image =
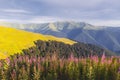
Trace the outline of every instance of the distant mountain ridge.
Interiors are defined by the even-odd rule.
[[[96,26],[83,22],[54,22],[56,23],[52,23],[36,24],[25,24],[9,23],[3,23],[1,24],[0,22],[0,25],[6,25],[12,27],[18,28],[19,29],[23,29],[29,31],[45,34],[53,35],[59,37],[63,37],[67,38],[81,42],[93,44],[98,45],[105,48],[115,52],[120,53],[120,36],[119,38],[120,32],[120,28],[118,27],[110,27],[100,26]]]

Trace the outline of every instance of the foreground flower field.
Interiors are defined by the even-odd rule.
[[[92,56],[85,58],[76,58],[72,55],[68,58],[67,59],[63,58],[60,58],[56,55],[41,57],[42,56],[28,55],[16,55],[16,56],[8,58],[5,61],[3,60],[0,61],[0,79],[5,80],[120,80],[120,58],[118,57],[112,57],[106,58],[104,54],[101,58],[98,58],[98,56]]]

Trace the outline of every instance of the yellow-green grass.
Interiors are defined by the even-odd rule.
[[[0,59],[3,59],[9,56],[10,55],[12,55],[16,53],[22,53],[22,50],[25,49],[29,48],[30,47],[35,46],[34,41],[39,40],[47,41],[50,40],[56,41],[63,42],[66,44],[70,44],[71,45],[75,43],[77,43],[73,41],[65,38],[58,38],[53,36],[47,35],[45,35],[34,33],[21,30],[19,30],[12,28],[1,26],[0,27]]]

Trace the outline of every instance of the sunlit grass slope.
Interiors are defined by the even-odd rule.
[[[21,30],[16,30],[18,29],[11,28],[0,26],[0,59],[5,58],[10,55],[14,55],[13,54],[22,52],[22,49],[26,49],[30,47],[35,46],[34,43],[34,41],[39,40],[43,40],[47,41],[49,40],[53,40],[66,43],[66,44],[70,44],[71,45],[75,43],[75,42],[68,39],[62,38],[57,38],[53,36],[39,34],[25,31]]]

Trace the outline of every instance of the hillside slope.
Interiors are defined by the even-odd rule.
[[[47,34],[59,37],[63,37],[78,41],[78,42],[82,42],[92,44],[97,45],[110,50],[118,53],[119,55],[120,53],[120,36],[119,38],[120,32],[120,27],[113,27],[99,26],[95,26],[87,23],[81,22],[56,22],[54,23],[35,24],[26,24],[10,23],[0,23],[0,25],[6,25],[8,26],[17,28],[22,29],[29,31],[45,34]]]
[[[62,38],[57,38],[53,36],[38,34],[34,33],[21,30],[16,30],[18,29],[11,28],[0,26],[0,59],[2,58],[6,58],[6,57],[15,53],[19,53],[22,52],[23,49],[26,49],[30,47],[35,46],[34,43],[34,41],[39,40],[45,40],[43,41],[54,40],[60,42],[65,42],[63,43],[69,44],[71,45],[75,43],[74,41],[68,39]]]

